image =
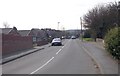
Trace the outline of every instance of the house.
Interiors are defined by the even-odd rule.
[[[20,35],[18,32],[17,28],[15,27],[11,28],[0,28],[2,31],[1,33],[4,34],[9,35],[7,34],[12,35]]]
[[[30,30],[20,30],[18,31],[21,36],[29,36]]]
[[[42,45],[43,41],[47,41],[48,39],[46,31],[42,29],[34,28],[30,30],[20,30],[18,31],[21,36],[31,36],[32,38],[32,40],[33,44],[40,45],[38,44]]]
[[[48,40],[47,34],[45,30],[42,30],[33,28],[33,30],[32,28],[29,34],[30,37],[31,35],[33,39],[33,43],[37,44],[38,45],[46,44]],[[45,43],[44,44],[44,42],[45,42]]]
[[[47,33],[48,41],[50,42],[54,39],[52,38],[57,38],[58,37],[62,39],[62,36],[64,36],[64,32],[62,31],[49,28],[46,28],[41,30],[43,30]]]
[[[32,37],[28,36],[25,37],[21,36],[16,27],[12,27],[14,28],[0,28],[2,31],[3,32],[0,32],[2,35],[2,53],[3,57],[6,55],[11,54],[17,52],[23,51],[27,49],[29,49],[33,47],[32,42]]]
[[[36,43],[41,40],[40,36],[41,36],[39,32],[41,30],[39,29],[31,29],[31,30],[28,35],[31,36],[32,36],[33,42],[34,43]]]
[[[45,30],[50,38],[55,38],[57,36],[55,34],[56,30],[54,29],[47,28],[43,29]]]

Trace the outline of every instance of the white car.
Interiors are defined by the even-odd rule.
[[[59,38],[54,38],[51,43],[52,46],[58,45],[61,46],[62,44],[62,40]]]

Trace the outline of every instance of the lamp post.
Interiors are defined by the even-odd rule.
[[[59,26],[60,22],[58,22],[57,30],[59,30]]]

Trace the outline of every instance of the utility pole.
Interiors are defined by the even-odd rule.
[[[117,6],[118,12],[118,26],[120,26],[120,0],[118,3],[118,8]]]
[[[62,30],[63,34],[61,35],[65,36],[65,27],[63,27]]]
[[[82,26],[82,18],[80,16],[80,20],[81,30],[81,41],[83,41],[83,37]]]
[[[57,30],[59,30],[59,26],[60,22],[58,22],[58,25]]]

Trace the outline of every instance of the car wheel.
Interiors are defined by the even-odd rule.
[[[54,46],[54,44],[51,44],[51,46]]]

